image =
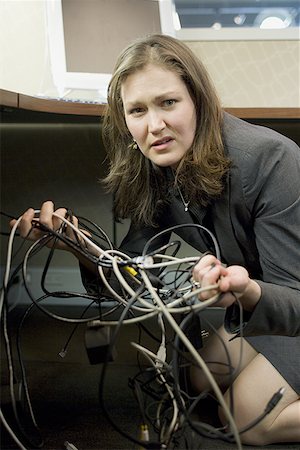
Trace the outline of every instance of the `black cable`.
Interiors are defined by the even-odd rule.
[[[33,225],[38,227],[43,231],[47,232],[43,245],[49,244],[49,240],[53,240],[53,245],[47,260],[42,277],[42,287],[45,289],[45,280],[54,251],[55,243],[58,239],[70,246],[97,266],[99,264],[107,268],[112,268],[111,260],[105,259],[100,259],[90,254],[81,244],[78,235],[74,232],[77,242],[75,242],[61,233],[62,230],[55,231],[35,221]],[[36,301],[29,291],[26,279],[26,268],[23,263],[23,268],[24,286],[34,305],[55,319],[76,323],[74,331],[78,324],[87,321],[97,320],[98,316],[95,318],[89,318],[83,321],[78,319],[70,319],[50,313],[43,308],[40,304],[41,301],[50,296],[56,296],[61,298],[82,297],[83,295],[77,293],[63,292],[62,291],[50,293],[48,290],[43,291],[47,293]],[[216,255],[220,260],[220,254],[217,242],[211,232],[204,227],[196,224],[185,224],[176,226],[163,231],[159,233],[148,241],[144,247],[143,256],[145,256],[146,251],[154,239],[165,233],[176,230],[181,227],[194,227],[199,228],[209,234],[214,244]],[[180,289],[191,276],[191,269],[186,271],[186,277],[184,277],[184,271],[179,267],[175,273],[175,278],[176,286],[173,291],[164,295],[164,303],[171,298],[176,299]],[[140,294],[140,289],[144,289],[143,284],[132,298],[129,298],[127,304],[122,313],[111,342],[111,350],[122,323],[127,314],[130,313],[130,309]],[[147,443],[136,440],[125,433],[125,437],[133,442],[137,443],[145,448],[162,448],[161,444],[156,442],[152,443]],[[174,385],[174,394],[179,402],[184,412],[185,407],[182,401],[180,385],[177,385],[177,389]],[[163,269],[161,267],[160,272],[158,293],[160,288],[167,285],[164,280]],[[177,242],[160,247],[159,251],[162,252],[175,245],[175,253],[179,247]],[[99,393],[103,390],[103,386],[100,388],[102,380],[104,383],[105,367],[108,364],[104,364],[101,376],[99,388]],[[101,229],[94,224],[91,224],[97,228],[100,233],[94,236],[107,241],[106,237],[101,236]],[[30,257],[31,253],[36,252],[37,246],[33,246],[26,257]],[[167,416],[169,407],[166,402],[163,413]],[[120,266],[125,265],[130,265],[131,261],[120,261]],[[120,432],[119,428],[110,419],[108,414],[107,418],[116,429]],[[174,373],[175,384],[177,384],[176,377],[179,374]],[[68,212],[71,222],[72,220],[72,213]],[[218,430],[214,429],[215,434],[216,432],[225,435]],[[177,357],[180,351],[177,347],[176,352]],[[123,293],[124,297],[128,297],[128,293]],[[91,298],[91,296],[85,296],[84,298]],[[180,277],[185,278],[180,282]],[[229,434],[227,439],[232,439]],[[172,373],[167,374],[172,377]],[[99,394],[100,400],[103,398]],[[91,228],[87,229],[90,233]],[[42,244],[41,240],[38,245]],[[188,417],[187,423],[190,421]],[[222,439],[226,439],[224,435]]]
[[[208,429],[210,437],[212,433],[216,437],[221,438],[221,435],[217,428],[216,428],[211,425],[204,424],[201,422],[197,421],[197,426],[194,426],[194,421],[192,421],[190,417],[192,412],[195,408],[201,399],[206,397],[209,391],[204,391],[195,398],[187,410],[184,404],[182,405],[182,409],[185,419],[192,429],[201,435],[207,437],[206,429]],[[179,345],[179,338],[176,334],[174,341],[172,359],[172,366],[173,370],[172,372],[174,379],[174,388],[179,394],[180,390],[181,392],[179,371],[178,354],[183,355],[182,351]],[[181,322],[180,327],[183,331],[188,328],[189,325],[193,319],[195,313],[192,311],[187,314]],[[188,357],[184,354],[185,359]]]
[[[3,211],[0,211],[0,215],[1,215],[10,219],[14,219],[16,220],[18,219],[14,216],[10,214]]]
[[[79,225],[83,224],[85,229],[89,232],[91,233],[92,237],[95,236],[105,241],[108,245],[110,249],[111,249],[115,248],[113,244],[105,232],[99,225],[92,221],[86,218],[79,216],[77,216]],[[87,223],[95,228],[100,234],[98,234],[88,226],[87,227]]]
[[[27,269],[25,263],[26,259],[25,257],[22,266],[22,270],[23,276],[24,286],[27,293],[32,302],[37,306],[37,308],[50,317],[54,319],[72,323],[86,323],[90,321],[99,319],[99,316],[92,317],[84,319],[78,319],[68,318],[53,313],[47,310],[47,309],[40,305],[40,301],[52,296],[56,296],[62,298],[72,298],[76,297],[85,298],[95,301],[97,300],[97,297],[93,296],[89,294],[85,294],[74,292],[66,292],[68,291],[60,292],[62,291],[56,292],[52,292],[43,296],[36,300],[33,295],[28,285],[27,280]],[[32,246],[27,253],[33,249],[41,242],[36,241]]]
[[[191,227],[200,229],[202,231],[206,232],[210,237],[214,245],[215,253],[217,259],[221,260],[221,258],[219,246],[217,241],[215,237],[211,231],[205,227],[199,224],[189,223],[187,224],[181,224],[170,227],[158,233],[154,236],[149,239],[146,243],[143,250],[142,255],[144,257],[149,254],[147,252],[150,245],[151,244],[159,237],[165,234],[169,233],[173,231],[176,232],[176,230],[180,228]]]
[[[111,268],[111,264],[107,260],[101,259],[93,255],[77,243],[68,237],[61,233],[54,230],[39,222],[33,221],[33,226],[42,230],[48,233],[48,237],[56,237],[74,250],[78,253],[87,258],[87,260],[91,261],[92,263]]]
[[[107,420],[112,426],[116,431],[128,440],[146,449],[155,449],[159,450],[163,448],[160,443],[154,442],[147,442],[141,441],[128,434],[123,430],[113,421],[108,412],[105,405],[104,400],[104,384],[108,362],[109,362],[110,356],[121,326],[131,306],[136,299],[144,289],[143,284],[138,290],[135,295],[135,296],[130,299],[124,309],[120,317],[117,325],[111,338],[109,348],[107,352],[107,356],[106,361],[103,365],[99,382],[99,402],[102,409],[104,415]]]
[[[267,404],[263,413],[247,425],[243,427],[243,428],[239,430],[239,434],[242,434],[248,431],[259,423],[271,412],[281,399],[284,393],[285,389],[285,388],[281,387],[277,392],[275,392]]]
[[[10,375],[10,390],[11,402],[13,410],[14,417],[19,431],[27,443],[31,446],[35,448],[41,448],[44,444],[42,437],[33,416],[31,415],[33,428],[37,434],[36,439],[32,436],[29,435],[21,421],[17,406],[13,386],[14,372],[14,368],[13,364],[11,344],[10,339],[7,328],[7,304],[4,305],[2,320],[3,328],[3,332],[5,339],[5,345],[8,364],[8,368]]]

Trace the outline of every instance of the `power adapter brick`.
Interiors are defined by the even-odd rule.
[[[97,364],[114,361],[117,353],[114,345],[113,347],[110,346],[111,338],[111,326],[100,326],[98,327],[87,327],[85,334],[85,343],[87,354],[91,365]]]

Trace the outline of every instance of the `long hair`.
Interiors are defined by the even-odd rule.
[[[196,201],[201,205],[207,206],[211,199],[219,196],[223,190],[224,176],[228,170],[230,164],[224,152],[222,137],[222,109],[218,98],[205,68],[201,62],[185,44],[174,38],[166,35],[153,35],[136,40],[122,52],[117,60],[108,89],[108,102],[103,122],[103,141],[106,148],[109,164],[109,172],[104,181],[108,191],[114,193],[115,201],[114,205],[116,216],[120,219],[129,217],[134,222],[152,226],[155,222],[155,217],[168,199],[168,187],[166,173],[166,169],[157,166],[144,156],[141,151],[132,149],[132,137],[126,125],[121,94],[121,88],[122,84],[128,76],[141,70],[149,64],[154,64],[178,74],[185,84],[194,103],[196,114],[196,132],[192,146],[186,153],[177,168],[174,181],[184,188],[184,194],[192,203]]]

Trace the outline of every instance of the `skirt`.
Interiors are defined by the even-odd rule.
[[[300,336],[296,337],[278,336],[255,336],[251,337],[245,337],[246,341],[259,353],[260,353],[271,363],[287,382],[296,393],[300,395]]]

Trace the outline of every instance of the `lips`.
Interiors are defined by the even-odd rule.
[[[157,147],[162,146],[168,143],[173,140],[171,137],[165,137],[152,143],[152,147]]]

